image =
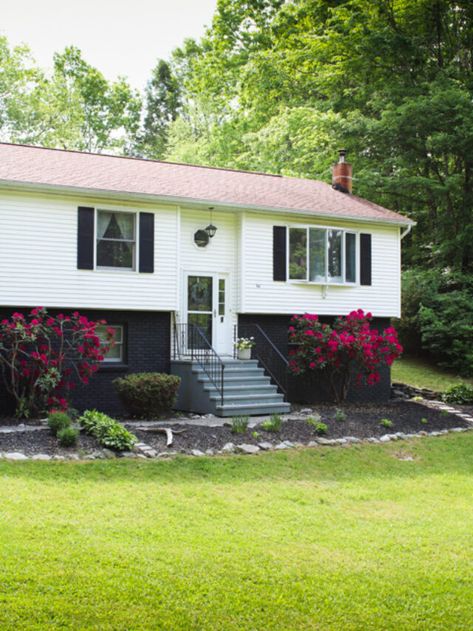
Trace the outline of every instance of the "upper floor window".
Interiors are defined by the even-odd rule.
[[[96,263],[97,267],[109,268],[116,268],[134,270],[136,265],[136,214],[118,211],[97,210],[96,257]]]
[[[289,237],[288,278],[292,280],[300,280],[317,283],[350,284],[356,283],[357,277],[356,261],[357,241],[357,234],[340,229],[312,227],[295,227],[289,229]]]

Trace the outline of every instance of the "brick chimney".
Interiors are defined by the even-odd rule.
[[[332,177],[332,188],[341,192],[351,194],[352,192],[352,165],[345,161],[346,155],[346,150],[342,148],[339,152],[339,161],[333,166]]]

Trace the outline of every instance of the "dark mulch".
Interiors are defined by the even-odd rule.
[[[317,410],[328,429],[324,437],[335,438],[346,436],[354,436],[360,438],[376,437],[388,433],[402,432],[407,434],[422,431],[434,431],[456,427],[467,427],[468,423],[453,415],[430,409],[419,403],[400,401],[394,401],[384,405],[344,405],[343,410],[348,418],[344,421],[335,421],[335,406],[318,406]],[[229,426],[221,427],[205,427],[193,425],[186,425],[184,433],[175,434],[171,450],[186,451],[197,449],[203,451],[207,449],[220,450],[227,442],[254,444],[262,441],[276,443],[286,440],[293,442],[305,443],[316,438],[314,428],[304,419],[292,419],[283,423],[281,430],[276,433],[264,431],[260,427],[250,428],[243,434],[233,434]],[[135,433],[140,440],[149,444],[158,450],[165,450],[165,434],[139,430],[132,426],[128,428]],[[390,429],[380,425],[381,419],[389,419],[394,423]],[[183,429],[183,425],[168,425],[179,431]],[[259,433],[257,437],[252,436],[255,431]],[[423,423],[420,419],[427,419],[427,423]]]
[[[77,453],[83,451],[90,452],[101,447],[93,437],[81,433],[77,445],[71,448],[63,448],[59,446],[56,437],[48,430],[42,430],[40,431],[17,431],[14,433],[0,433],[0,452],[14,452],[18,451],[30,455],[41,453],[52,455],[66,455],[72,452]]]

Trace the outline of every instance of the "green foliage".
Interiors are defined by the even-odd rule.
[[[273,414],[270,418],[262,422],[260,426],[264,431],[272,432],[276,433],[280,431],[282,424],[282,419],[278,414]]]
[[[59,444],[63,447],[71,447],[76,445],[79,434],[78,430],[72,427],[64,427],[58,431],[57,436]]]
[[[468,384],[459,384],[449,388],[444,394],[442,398],[445,402],[456,404],[473,404],[473,386]]]
[[[414,269],[404,273],[402,298],[403,316],[399,323],[401,340],[409,351],[417,353],[421,351],[427,352],[438,365],[458,372],[466,376],[473,376],[473,279],[471,275],[455,273],[449,270],[424,270]]]
[[[420,419],[420,422],[425,425],[429,424],[428,423],[428,419],[424,417]]]
[[[127,451],[131,450],[137,441],[136,437],[115,420],[105,414],[95,410],[88,410],[80,417],[79,422],[86,432],[94,436],[102,446],[120,451]]]
[[[249,420],[249,416],[236,416],[232,417],[231,424],[231,429],[232,433],[238,434],[242,434],[246,432],[248,427]]]
[[[180,378],[174,375],[170,375],[163,373],[153,373],[140,373],[130,374],[122,378],[115,379],[113,383],[122,402],[128,412],[133,416],[141,418],[153,418],[171,411],[175,403],[180,382]]]
[[[308,417],[306,422],[311,426],[313,427],[316,434],[321,435],[326,434],[328,430],[328,425],[325,423],[320,421],[320,416],[316,416]]]
[[[57,435],[63,429],[71,427],[72,421],[69,415],[63,412],[53,412],[48,415],[48,426],[51,430],[53,434]]]
[[[252,438],[256,440],[260,438],[260,433],[257,431],[253,431],[251,434]]]
[[[392,428],[394,424],[390,419],[384,418],[380,420],[379,425],[385,428]]]
[[[169,126],[177,117],[180,105],[180,87],[169,63],[160,59],[152,71],[152,75],[145,90],[145,101],[143,127],[138,136],[138,140],[135,149],[141,155],[148,158],[158,159],[162,158],[167,148]]]
[[[338,422],[342,422],[346,421],[347,417],[346,413],[342,410],[338,408],[335,411],[335,420]]]

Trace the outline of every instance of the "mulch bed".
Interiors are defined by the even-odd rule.
[[[81,432],[77,445],[72,448],[64,448],[59,446],[57,439],[49,430],[41,430],[37,431],[17,431],[14,433],[0,433],[0,452],[20,452],[29,455],[39,454],[58,455],[66,456],[72,452],[77,453],[94,451],[101,448],[96,439]]]
[[[418,403],[394,401],[384,405],[344,405],[343,410],[348,418],[344,421],[335,421],[335,406],[317,406],[316,410],[328,428],[325,438],[341,438],[347,436],[361,438],[378,437],[384,434],[400,432],[407,434],[423,431],[428,432],[457,427],[469,427],[468,423],[456,416],[428,408]],[[227,443],[242,444],[256,444],[263,442],[279,443],[286,440],[296,443],[307,443],[317,437],[313,427],[303,418],[293,418],[283,423],[280,431],[276,433],[264,431],[258,426],[249,429],[243,434],[233,434],[230,426],[218,427],[205,427],[186,424],[184,433],[175,434],[171,449],[177,451],[189,451],[193,449],[204,451],[208,449],[219,450]],[[165,434],[139,430],[131,426],[129,428],[141,440],[159,451],[166,450]],[[392,428],[386,428],[380,425],[380,419],[388,419],[394,422]],[[182,425],[167,425],[179,431],[183,429]],[[254,431],[258,432],[258,437],[253,436]],[[427,419],[427,423],[423,423],[420,419]]]
[[[340,438],[348,436],[367,438],[400,432],[410,434],[422,431],[429,432],[458,427],[469,427],[470,425],[457,416],[429,408],[417,402],[395,400],[383,405],[355,405],[346,404],[342,408],[346,415],[346,421],[335,420],[336,406],[322,405],[312,409],[321,416],[321,421],[329,427],[323,438]],[[291,419],[283,422],[280,432],[270,432],[262,430],[260,426],[249,428],[242,434],[231,433],[231,418],[224,427],[212,427],[188,424],[172,424],[166,425],[182,433],[174,434],[173,446],[166,448],[166,438],[164,434],[141,430],[134,425],[125,425],[142,441],[160,452],[172,451],[189,452],[196,449],[204,452],[208,450],[219,451],[226,443],[241,444],[257,444],[263,442],[269,442],[275,444],[285,441],[305,444],[317,438],[315,430],[299,412],[295,411]],[[20,431],[12,433],[0,433],[0,452],[8,452],[19,451],[29,456],[40,453],[66,456],[71,453],[89,453],[100,449],[100,444],[92,437],[81,432],[77,446],[70,449],[61,448],[56,439],[48,430]],[[392,427],[387,428],[380,425],[381,419],[390,419],[393,423]],[[465,412],[473,413],[473,406],[462,406]],[[4,425],[12,424],[10,418],[9,422],[0,423]],[[426,423],[420,419],[427,419]]]

